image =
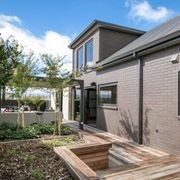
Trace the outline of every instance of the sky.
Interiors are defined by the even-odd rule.
[[[25,48],[33,50],[36,53],[47,53],[55,55],[66,56],[64,60],[64,69],[71,70],[72,53],[68,46],[73,39],[81,32],[95,19],[143,30],[148,30],[180,14],[180,0],[88,0],[16,0],[0,0],[0,30],[1,36],[5,39],[11,35],[13,35]]]

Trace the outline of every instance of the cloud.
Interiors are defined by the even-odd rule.
[[[1,14],[0,17],[0,22],[2,23],[15,22],[19,24],[21,24],[21,20],[16,16],[8,16]]]
[[[46,31],[40,38],[36,36],[31,32],[27,29],[23,27],[21,20],[16,16],[8,16],[1,14],[0,15],[0,30],[1,36],[6,40],[9,36],[13,35],[18,42],[24,46],[26,51],[32,50],[33,51],[38,55],[39,54],[46,53],[51,54],[55,56],[58,55],[62,57],[63,57],[65,56],[64,61],[64,65],[69,69],[67,70],[71,70],[70,65],[72,57],[72,53],[68,46],[71,42],[71,38],[51,30]]]
[[[161,6],[154,8],[151,5],[147,0],[143,1],[131,0],[126,0],[125,2],[125,6],[129,8],[130,8],[129,17],[133,19],[133,20],[142,21],[142,20],[150,22],[161,22],[167,20],[173,13],[173,11],[165,7]]]

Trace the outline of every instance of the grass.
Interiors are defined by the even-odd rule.
[[[16,156],[17,152],[18,151],[14,148],[10,149],[8,149],[6,153],[7,156]]]
[[[36,179],[37,180],[43,180],[45,177],[42,171],[38,169],[32,169],[28,174],[29,177],[32,177]]]
[[[71,135],[71,136],[64,137],[52,139],[45,140],[41,140],[40,143],[50,146],[56,147],[57,146],[69,146],[73,145],[77,143],[77,141],[75,137],[76,136]]]
[[[36,156],[32,154],[24,154],[22,157],[23,161],[26,162],[32,162],[36,160]]]

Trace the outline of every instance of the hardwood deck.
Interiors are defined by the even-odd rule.
[[[108,180],[116,180],[120,179],[125,180],[134,180],[138,179],[142,180],[157,179],[169,180],[172,179],[176,180],[180,180],[180,156],[170,155],[166,153],[149,147],[144,145],[140,145],[126,139],[117,136],[107,132],[102,131],[92,127],[85,125],[83,131],[78,129],[78,123],[73,121],[67,121],[63,122],[68,126],[81,134],[87,143],[94,143],[103,144],[108,142],[112,143],[112,147],[109,151],[109,161],[112,166],[110,164],[108,168],[103,170],[95,171],[99,179]]]

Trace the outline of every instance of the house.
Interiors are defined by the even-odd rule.
[[[108,23],[96,20],[85,29],[69,46],[73,51],[73,72],[80,72],[85,66],[89,69],[80,77],[84,82],[84,123],[120,136],[131,139],[135,142],[142,144],[168,152],[178,154],[180,153],[180,70],[180,15],[173,19],[147,32]],[[70,110],[69,119],[78,120],[80,115],[80,90],[77,85],[70,90],[72,91],[69,106]],[[98,67],[94,70],[90,67]]]

